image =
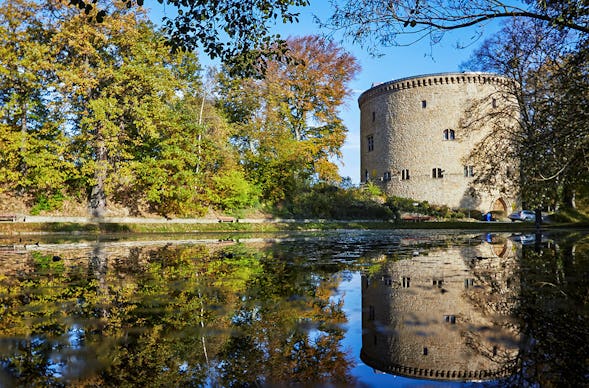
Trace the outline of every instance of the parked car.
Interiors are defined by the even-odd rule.
[[[527,221],[534,222],[536,218],[535,214],[533,211],[527,210],[522,210],[510,214],[508,217],[512,222],[519,221]]]

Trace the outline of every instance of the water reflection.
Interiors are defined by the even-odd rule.
[[[445,385],[468,381],[487,381],[500,386],[584,386],[589,376],[588,358],[589,249],[586,234],[559,236],[527,236],[452,233],[341,231],[312,236],[292,235],[275,238],[238,239],[227,236],[195,239],[151,241],[1,241],[0,246],[0,386],[281,386],[285,384],[349,386],[392,386],[405,376],[401,384]]]
[[[388,373],[421,378],[456,381],[497,379],[513,374],[518,348],[518,326],[514,317],[514,310],[520,291],[519,281],[516,275],[518,267],[515,250],[510,240],[489,237],[486,242],[460,247],[447,247],[431,249],[424,254],[416,251],[413,258],[387,262],[377,273],[362,277],[363,334],[361,358],[365,363]]]

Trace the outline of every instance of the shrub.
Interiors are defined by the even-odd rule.
[[[35,202],[30,211],[30,215],[39,215],[43,211],[50,211],[54,210],[61,209],[63,202],[65,198],[61,192],[58,192],[54,194],[49,196],[42,194],[36,195]]]
[[[259,202],[260,190],[252,183],[246,180],[242,171],[232,170],[213,178],[214,186],[210,192],[211,202],[215,205],[224,210],[235,211],[256,206]]]

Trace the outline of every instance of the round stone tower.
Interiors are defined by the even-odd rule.
[[[516,161],[509,163],[512,173],[495,177],[485,184],[475,184],[477,173],[483,169],[471,156],[477,143],[487,140],[489,135],[500,126],[510,126],[515,128],[519,112],[510,91],[514,84],[510,78],[488,73],[441,73],[404,78],[376,85],[362,94],[358,100],[361,113],[361,182],[373,182],[381,187],[387,194],[451,207],[471,210],[508,212],[518,206],[516,196],[517,174]]]

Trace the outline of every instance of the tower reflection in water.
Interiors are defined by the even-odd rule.
[[[382,372],[423,379],[455,381],[492,380],[508,376],[513,372],[518,350],[517,325],[511,315],[519,294],[519,281],[516,277],[516,250],[508,239],[487,238],[467,247],[433,248],[426,252],[415,252],[413,258],[386,262],[377,274],[362,277],[362,344],[361,359],[367,365]]]

